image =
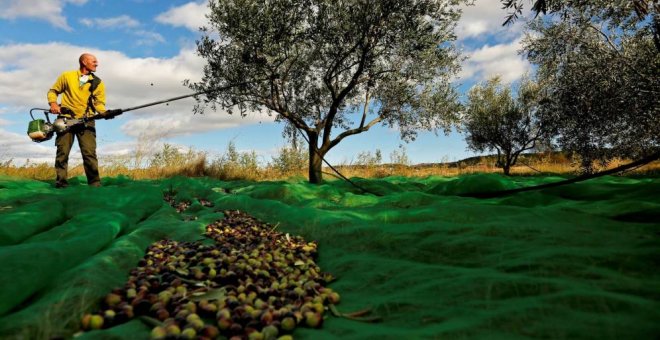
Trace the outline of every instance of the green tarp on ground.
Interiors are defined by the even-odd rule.
[[[345,182],[335,181],[316,186],[301,182],[226,182],[202,178],[179,178],[157,181],[133,181],[123,178],[103,178],[104,188],[90,188],[80,183],[59,191],[42,182],[0,177],[0,338],[71,337],[82,314],[97,307],[100,299],[114,287],[121,286],[149,244],[161,239],[194,240],[202,239],[205,225],[222,216],[221,210],[240,209],[286,232],[319,242],[319,266],[339,279],[330,286],[342,296],[339,310],[350,311],[369,307],[384,320],[380,323],[363,323],[329,316],[321,330],[298,328],[293,335],[303,339],[518,338],[658,338],[660,330],[660,179],[607,177],[561,187],[493,199],[479,199],[455,196],[481,190],[507,189],[561,180],[556,177],[505,177],[491,174],[456,177],[353,179],[356,183],[383,196],[364,194]],[[147,338],[149,329],[138,320],[118,327],[85,334],[87,338]],[[162,199],[166,193],[193,204],[180,215]],[[199,198],[213,202],[212,207],[200,203]]]

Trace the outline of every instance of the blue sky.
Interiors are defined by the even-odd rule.
[[[76,69],[78,56],[86,51],[95,54],[99,61],[97,74],[106,82],[108,108],[125,108],[190,93],[181,83],[185,79],[196,80],[201,78],[204,61],[195,54],[195,40],[201,36],[197,29],[206,23],[207,1],[120,0],[0,0],[0,128],[0,162],[12,159],[19,164],[28,159],[33,162],[53,162],[55,152],[54,141],[34,144],[26,135],[30,107],[47,107],[46,93],[61,71]],[[112,121],[102,121],[97,124],[98,154],[101,161],[157,150],[165,143],[207,152],[212,159],[223,153],[231,140],[240,151],[254,150],[263,162],[268,162],[286,142],[281,135],[283,126],[265,115],[251,114],[245,118],[229,115],[221,111],[209,111],[202,115],[192,115],[193,100],[182,100],[169,104],[129,112]],[[457,29],[458,45],[466,57],[456,83],[462,92],[493,75],[501,75],[505,81],[514,81],[530,70],[530,64],[517,53],[522,32],[521,22],[509,28],[500,26],[506,14],[498,0],[477,0],[474,6],[465,7],[463,16]],[[389,162],[389,155],[403,145],[412,164],[459,160],[476,154],[466,150],[462,135],[455,133],[449,135],[421,132],[416,141],[406,144],[401,141],[397,131],[378,126],[365,133],[347,138],[328,154],[327,160],[335,164],[355,162],[357,153],[381,151],[385,162]],[[79,162],[79,152],[76,146],[71,154],[72,164]]]

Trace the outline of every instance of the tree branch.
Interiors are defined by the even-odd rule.
[[[606,33],[605,33],[600,29],[592,24],[587,25],[605,38],[605,40],[610,47],[614,50],[617,55],[623,59],[627,61],[631,60],[621,52],[614,44]],[[631,68],[637,75],[647,80],[651,80],[634,67],[627,63],[627,66]]]
[[[335,61],[335,62],[326,72],[323,78],[325,84],[331,94],[333,101],[336,99],[337,95],[336,90],[332,83],[332,78],[333,80],[335,74],[340,72],[337,71],[343,62],[351,56],[353,52],[357,50],[360,47],[362,40],[359,40],[343,55]]]
[[[278,110],[274,110],[296,127],[305,131],[306,132],[313,132],[314,130],[309,127],[304,121],[295,115],[290,113],[290,112],[283,110],[282,111]]]
[[[371,121],[365,126],[362,126],[358,128],[347,130],[340,134],[328,144],[328,150],[337,145],[340,141],[349,136],[361,133],[369,130],[373,126],[382,120],[382,116],[378,116]]]
[[[333,101],[327,115],[325,119],[325,126],[323,134],[323,145],[330,141],[330,134],[332,127],[332,123],[338,111],[338,108],[350,91],[352,91],[358,82],[359,77],[361,76],[364,70],[366,63],[369,50],[369,45],[367,45],[362,47],[362,52],[359,65],[357,69],[346,86],[338,95]]]
[[[361,128],[365,126],[364,125],[366,118],[368,110],[368,108],[370,100],[370,94],[368,89],[367,89],[365,97],[365,103],[363,109],[363,113],[359,127]]]

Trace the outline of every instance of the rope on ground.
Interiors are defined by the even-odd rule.
[[[518,162],[534,171],[536,171],[538,173],[543,173],[543,172],[522,161],[518,161]]]
[[[322,173],[336,178],[339,179],[343,179],[334,173],[325,171],[324,171],[322,171]]]

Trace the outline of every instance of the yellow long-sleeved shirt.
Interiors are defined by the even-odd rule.
[[[74,113],[74,118],[80,118],[84,117],[88,104],[88,99],[91,94],[89,90],[91,83],[87,82],[80,86],[80,79],[82,73],[78,70],[64,72],[60,75],[47,94],[48,103],[57,102],[57,98],[61,93],[61,106],[71,109]],[[101,82],[94,92],[95,98],[93,101],[93,105],[96,112],[103,113],[106,111],[105,104],[105,87],[104,82]],[[94,78],[90,73],[89,79]],[[87,115],[95,113],[91,112]]]

